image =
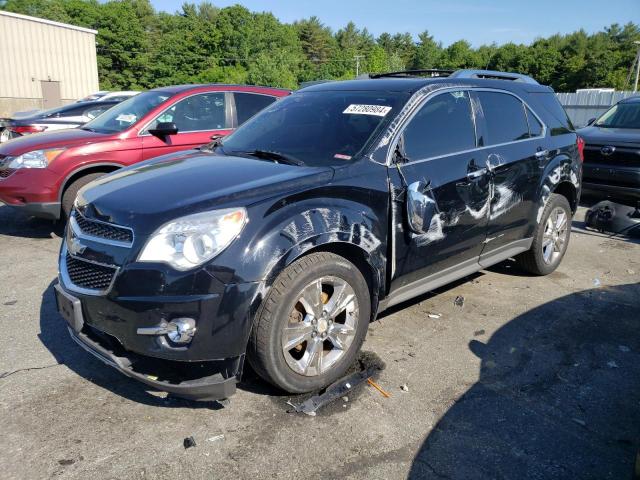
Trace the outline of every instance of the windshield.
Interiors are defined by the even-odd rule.
[[[595,124],[596,126],[610,128],[621,128],[640,129],[640,103],[622,103],[614,106],[600,117]]]
[[[396,115],[407,95],[395,92],[349,91],[319,91],[317,92],[300,92],[284,98],[274,103],[248,121],[222,142],[222,153],[229,155],[262,151],[275,152],[302,161],[305,165],[316,166],[333,165],[346,162],[357,156],[384,124]]]
[[[115,106],[93,120],[85,124],[82,128],[88,130],[104,133],[115,133],[123,131],[134,124],[154,108],[170,98],[171,94],[166,92],[156,91],[149,91],[137,95]]]

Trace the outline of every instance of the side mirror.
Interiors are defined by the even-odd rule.
[[[162,139],[166,138],[167,136],[174,135],[178,133],[178,129],[174,122],[159,122],[155,128],[147,130],[150,134]]]
[[[593,124],[594,124],[597,119],[598,118],[594,117],[590,119],[589,119],[587,123],[587,126],[589,126]]]
[[[427,233],[431,224],[431,220],[436,212],[436,206],[434,200],[424,193],[428,190],[429,185],[422,182],[415,182],[408,186],[406,204],[409,226],[412,231],[418,234],[422,234]]]

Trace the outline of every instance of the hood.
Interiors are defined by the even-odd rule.
[[[134,228],[137,233],[149,234],[163,224],[178,217],[218,208],[247,205],[278,194],[330,181],[334,170],[328,167],[323,168],[292,166],[255,159],[204,153],[199,151],[174,154],[121,170],[92,182],[80,191],[77,198],[77,206],[87,216]]]
[[[11,156],[16,156],[30,151],[49,148],[62,147],[71,147],[98,142],[111,139],[113,135],[78,129],[65,129],[50,132],[46,132],[19,137],[9,141],[0,145],[0,155]]]
[[[610,128],[606,128],[595,126],[590,126],[577,130],[577,133],[585,140],[586,144],[606,145],[629,144],[640,144],[640,129]]]

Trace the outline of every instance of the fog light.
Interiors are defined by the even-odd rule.
[[[190,318],[179,318],[171,321],[167,326],[167,337],[173,342],[179,344],[185,344],[191,342],[196,330],[195,320]]]
[[[196,331],[195,320],[190,318],[177,318],[166,324],[154,327],[143,327],[137,329],[137,334],[142,335],[159,336],[166,335],[173,343],[180,344],[185,344],[190,343]]]

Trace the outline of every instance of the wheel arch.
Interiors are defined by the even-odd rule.
[[[64,178],[58,193],[58,200],[61,201],[65,192],[72,183],[83,176],[93,173],[100,173],[98,172],[110,173],[124,167],[124,165],[111,162],[100,162],[84,165],[75,169]]]

